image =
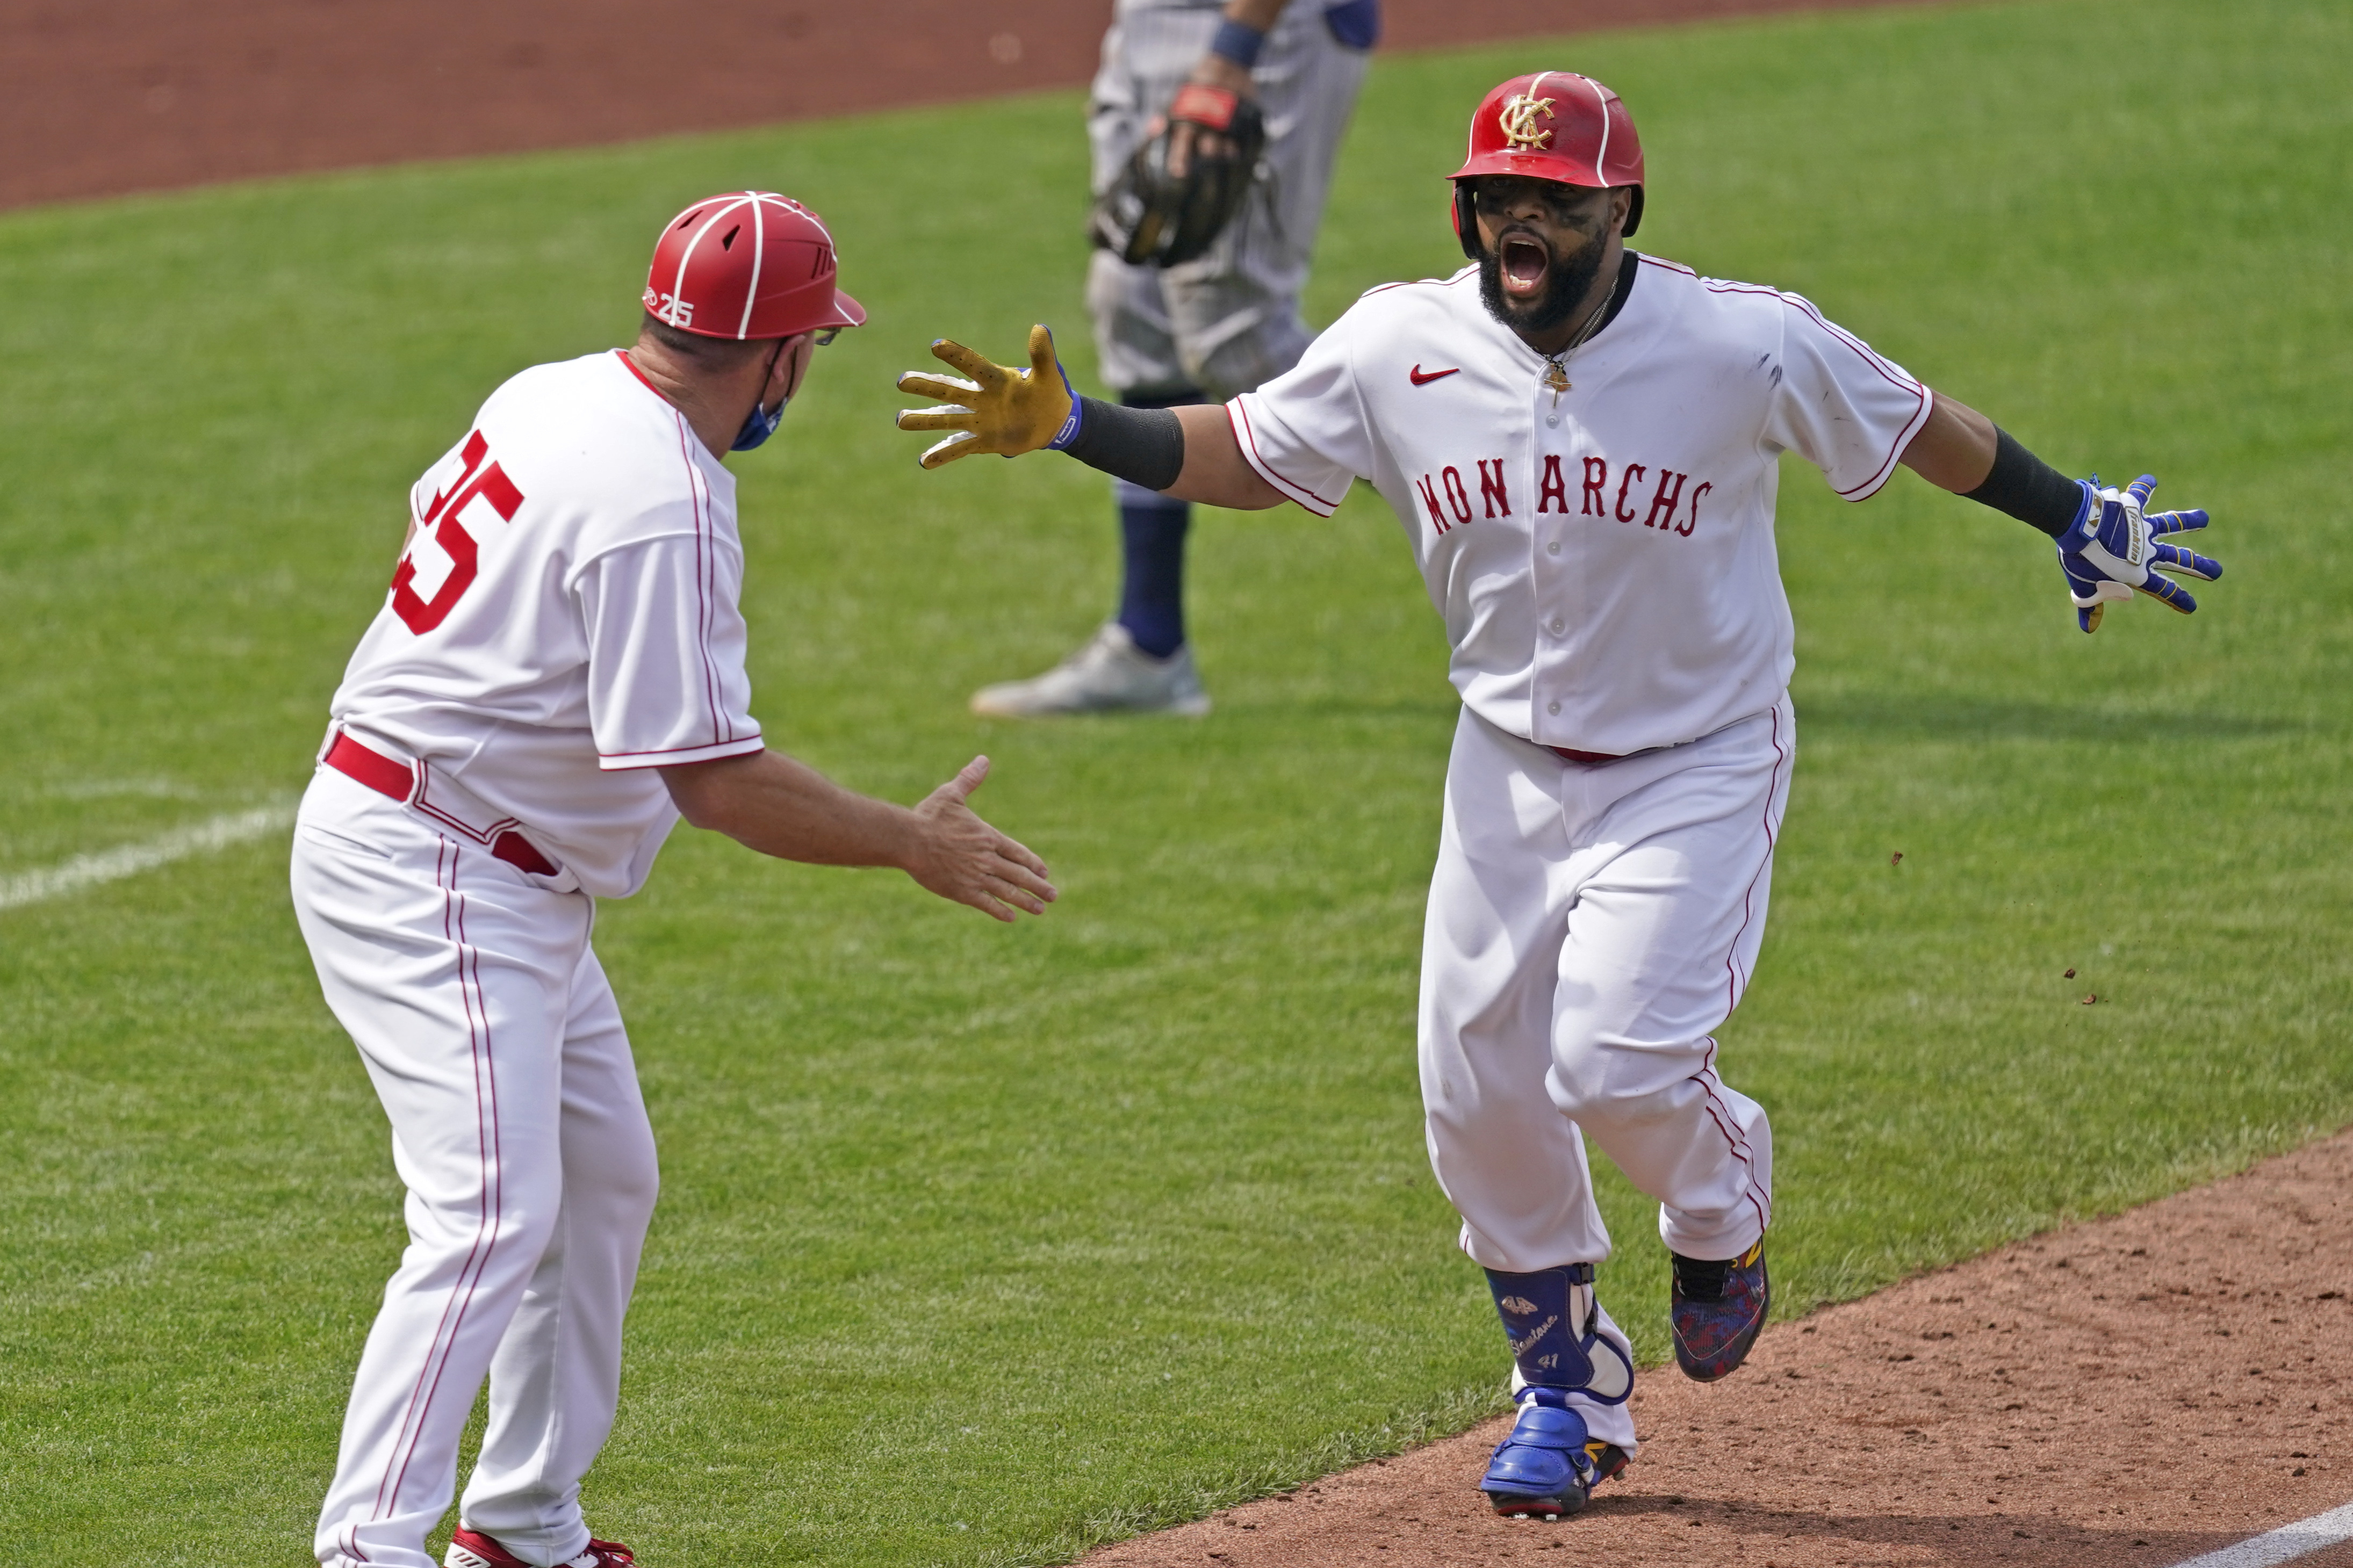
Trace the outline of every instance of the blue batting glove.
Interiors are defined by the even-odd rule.
[[[2139,591],[2186,615],[2197,609],[2193,595],[2158,572],[2163,571],[2213,582],[2222,574],[2220,563],[2164,541],[2159,536],[2206,528],[2209,513],[2197,510],[2146,515],[2144,510],[2158,480],[2144,474],[2124,491],[2099,488],[2096,474],[2088,481],[2078,481],[2084,497],[2074,521],[2057,542],[2057,553],[2083,632],[2095,631],[2107,603],[2127,601]]]

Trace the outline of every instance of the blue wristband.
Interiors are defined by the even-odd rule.
[[[1266,38],[1266,33],[1238,21],[1224,18],[1211,42],[1208,52],[1229,60],[1245,69],[1253,68]]]
[[[1047,450],[1066,451],[1078,438],[1083,421],[1083,402],[1071,386],[1066,371],[1062,370],[1058,362],[1057,368],[1067,394],[1071,398],[1070,413],[1055,437],[1047,443]]]

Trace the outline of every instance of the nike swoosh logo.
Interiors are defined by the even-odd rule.
[[[1419,386],[1460,373],[1460,366],[1436,372],[1425,374],[1417,362],[1409,374],[1413,385]]]

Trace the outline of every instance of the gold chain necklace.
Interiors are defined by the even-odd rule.
[[[1572,342],[1556,353],[1546,355],[1546,364],[1542,384],[1553,393],[1553,409],[1556,414],[1560,395],[1573,388],[1565,363],[1597,332],[1606,313],[1610,296],[1606,295],[1597,304]]]

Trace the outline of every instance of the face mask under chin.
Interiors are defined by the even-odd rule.
[[[780,400],[773,412],[755,403],[731,446],[730,450],[736,452],[751,451],[760,446],[774,434],[790,400],[788,396]]]

